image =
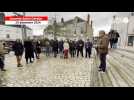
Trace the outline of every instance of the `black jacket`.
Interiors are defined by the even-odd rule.
[[[78,43],[78,49],[83,49],[84,45],[84,42],[81,40],[79,40]]]
[[[16,41],[15,44],[13,46],[13,51],[14,51],[16,56],[22,55],[24,50],[24,47],[22,43],[18,43]]]
[[[24,44],[25,52],[25,56],[26,58],[30,57],[34,57],[34,47],[31,41],[25,41]]]
[[[58,50],[58,40],[54,40],[53,43],[53,50]]]
[[[58,48],[59,46],[60,51],[63,50],[64,47],[63,46],[64,42],[63,41],[59,41]]]

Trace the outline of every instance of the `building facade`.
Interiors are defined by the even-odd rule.
[[[129,16],[128,29],[128,45],[130,46],[134,46],[134,15],[132,13],[130,17]]]
[[[15,39],[19,39],[23,40],[23,34],[22,29],[19,25],[19,27],[14,25],[11,26],[7,25],[0,25],[0,40],[13,41],[17,40]],[[31,29],[27,27],[26,28],[26,37],[25,38],[29,37],[32,38],[33,38],[32,29]]]
[[[117,16],[115,17],[114,15],[113,20],[113,22],[111,26],[111,29],[116,30],[117,30],[118,34],[119,32],[120,37],[118,42],[118,46],[124,47],[127,46],[127,38],[128,34],[127,36],[128,31],[127,27],[128,23],[127,23],[123,20],[127,17],[123,17]]]
[[[112,29],[117,30],[119,32],[120,36],[119,42],[118,45],[123,47],[128,46],[134,46],[134,15],[132,12],[129,16],[125,17],[123,17],[117,16],[113,18],[113,22],[111,28]]]
[[[87,20],[85,20],[77,16],[72,19],[68,20],[69,21],[64,21],[63,17],[62,19],[61,17],[61,22],[57,23],[56,24],[56,20],[55,23],[52,25],[48,25],[48,26],[44,31],[44,35],[48,36],[47,35],[47,34],[52,33],[59,37],[62,37],[72,39],[80,38],[84,39],[88,38],[92,38],[93,36],[92,21],[90,21],[90,15],[88,15],[87,18]]]

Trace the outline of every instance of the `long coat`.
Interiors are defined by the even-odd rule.
[[[101,54],[107,54],[108,52],[109,39],[108,36],[104,35],[106,36],[101,37],[98,42],[98,53]]]
[[[53,43],[53,51],[58,51],[58,40],[54,40]]]
[[[13,49],[14,51],[16,56],[21,56],[23,54],[24,48],[23,44],[21,43],[17,43],[17,42],[13,45]]]
[[[63,46],[64,42],[63,41],[59,41],[58,46],[60,51],[62,51],[64,47]]]
[[[26,41],[24,42],[25,54],[25,58],[34,57],[34,48],[31,41]]]

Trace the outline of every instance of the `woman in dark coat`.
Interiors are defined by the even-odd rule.
[[[37,59],[40,59],[41,47],[40,41],[37,41],[36,46]]]
[[[17,61],[17,67],[22,67],[21,61],[24,49],[24,47],[20,39],[19,40],[18,38],[13,46],[13,50],[14,50]]]
[[[60,40],[58,44],[58,45],[60,56],[61,58],[63,55],[63,48],[64,50],[63,44],[64,44],[63,40]]]
[[[30,59],[32,59],[34,55],[34,48],[32,42],[33,41],[27,40],[24,42],[25,53],[25,57],[27,65],[28,64],[28,60],[29,58],[31,64],[32,63],[34,62]]]
[[[56,37],[52,43],[52,47],[55,59],[57,57],[58,51],[58,41]]]

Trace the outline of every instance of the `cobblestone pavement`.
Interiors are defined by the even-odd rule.
[[[83,57],[75,58],[63,59],[58,56],[58,58],[44,56],[44,54],[41,55],[41,59],[37,60],[35,60],[35,62],[31,64],[25,64],[25,60],[23,56],[23,62],[24,67],[18,68],[17,69],[15,56],[12,55],[14,54],[6,55],[5,66],[7,70],[6,72],[1,72],[0,70],[0,86],[3,87],[133,87],[134,85],[134,61],[133,63],[134,58],[134,54],[133,52],[129,50],[117,49],[112,49],[107,56],[107,68],[106,73],[98,72],[99,58],[96,56],[92,56],[95,55],[95,52],[93,52],[91,59],[87,58],[81,58]]]
[[[41,56],[41,59],[37,60],[35,60],[35,62],[31,64],[25,64],[25,60],[24,58],[22,62],[24,66],[20,68],[19,69],[16,65],[16,60],[14,55],[12,54],[9,55],[6,55],[5,66],[5,68],[8,70],[5,72],[0,72],[0,86],[3,87],[89,87],[90,85],[90,81],[91,67],[93,60],[93,58],[89,59],[90,58],[81,58],[83,57],[77,58],[72,58],[66,59],[49,57],[45,57],[43,53]]]

